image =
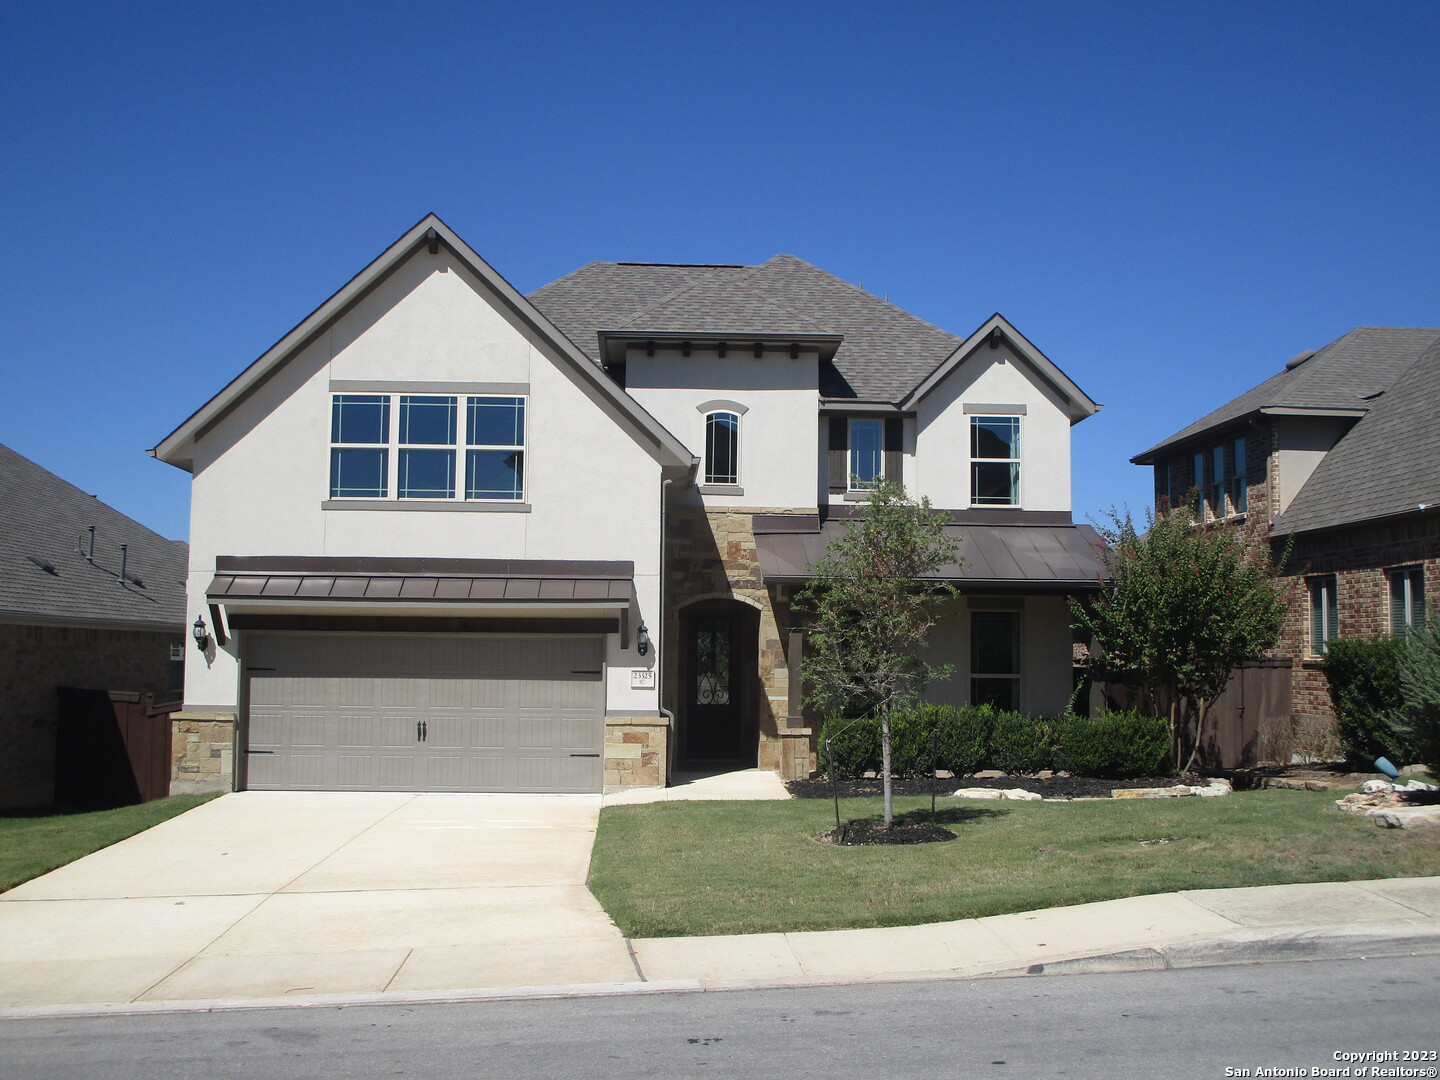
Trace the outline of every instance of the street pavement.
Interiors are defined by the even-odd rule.
[[[612,994],[1157,969],[1296,959],[1340,959],[1440,953],[1440,877],[1191,891],[912,927],[734,936],[626,940],[584,886],[601,804],[683,798],[780,798],[785,791],[772,774],[753,772],[706,778],[647,794],[546,796],[246,792],[230,794],[0,895],[0,1017],[245,1007]]]

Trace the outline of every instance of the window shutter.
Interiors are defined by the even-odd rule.
[[[1395,633],[1401,632],[1406,628],[1405,579],[1405,572],[1391,572],[1389,577],[1390,593],[1390,632]]]
[[[848,487],[848,418],[840,416],[831,416],[829,420],[828,455],[828,488],[831,493],[844,493]]]
[[[903,482],[902,463],[903,435],[903,419],[899,417],[885,418],[884,433],[884,459],[883,463],[885,479],[898,484]]]

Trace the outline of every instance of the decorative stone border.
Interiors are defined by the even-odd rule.
[[[1222,778],[1215,778],[1207,785],[1177,785],[1159,788],[1112,789],[1110,799],[1146,799],[1188,797],[1217,797],[1231,795],[1233,788],[1229,781]],[[962,788],[953,792],[950,797],[963,799],[1066,802],[1081,801],[1107,801],[1101,797],[1045,798],[1038,793],[1022,789]]]

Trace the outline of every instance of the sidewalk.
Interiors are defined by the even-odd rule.
[[[718,990],[839,983],[1156,969],[1308,959],[1370,958],[1440,952],[1440,877],[1190,891],[912,927],[691,938],[624,939],[582,884],[599,797],[324,797],[244,793],[214,802],[0,897],[0,1018]],[[785,797],[771,773],[698,778],[661,792],[604,796],[605,803],[684,798]],[[203,843],[214,849],[209,862],[171,869],[176,844],[192,852]],[[246,837],[268,817],[281,825],[259,851]],[[174,886],[204,866],[213,879],[185,894]],[[327,805],[336,827],[322,829]],[[304,800],[308,818],[292,812]]]

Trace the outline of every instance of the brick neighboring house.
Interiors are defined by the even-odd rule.
[[[55,784],[58,686],[149,692],[177,697],[184,664],[186,543],[168,540],[0,444],[0,623],[0,807],[51,803]]]
[[[1320,658],[1325,639],[1374,635],[1421,623],[1440,593],[1440,329],[1359,327],[1320,349],[1293,357],[1283,371],[1132,459],[1135,464],[1154,467],[1156,506],[1197,493],[1197,511],[1208,521],[1253,521],[1279,555],[1288,541],[1293,544],[1286,571],[1299,585],[1276,654],[1294,663],[1292,709],[1297,720],[1334,717]]]

